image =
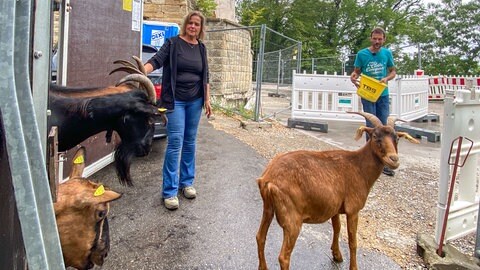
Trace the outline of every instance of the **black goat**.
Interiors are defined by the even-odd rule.
[[[156,101],[153,85],[146,76],[139,74],[130,74],[121,80],[122,85],[103,88],[74,88],[51,85],[49,93],[49,108],[51,112],[48,125],[49,129],[53,126],[58,126],[58,145],[59,151],[65,151],[75,146],[91,136],[103,131],[107,131],[107,142],[109,142],[113,131],[117,132],[121,139],[115,150],[115,163],[120,182],[129,186],[133,185],[130,174],[131,159],[135,156],[145,156],[151,151],[154,129],[154,117],[162,117],[165,124],[166,116],[154,105]],[[132,81],[140,82],[147,91],[148,95],[142,90],[127,83]]]

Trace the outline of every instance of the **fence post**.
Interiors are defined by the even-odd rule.
[[[279,50],[279,57],[277,69],[277,80],[276,93],[278,96],[279,92],[279,89],[281,73],[281,66],[282,52],[283,51]]]
[[[297,45],[297,67],[296,72],[300,72],[301,68],[302,51],[302,42],[298,42]]]
[[[256,82],[256,99],[254,120],[257,122],[259,121],[261,101],[261,93],[262,79],[263,71],[264,53],[265,45],[266,25],[264,24],[261,25],[260,44],[260,49],[257,58]]]

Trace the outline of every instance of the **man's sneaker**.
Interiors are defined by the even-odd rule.
[[[395,171],[394,171],[386,166],[384,166],[383,171],[384,174],[388,176],[393,176],[395,175]]]
[[[179,201],[177,196],[173,196],[175,197],[172,197],[164,199],[164,203],[166,208],[170,210],[175,210],[179,208]]]
[[[196,191],[194,187],[190,186],[189,187],[185,187],[183,190],[183,195],[188,199],[192,199],[196,198]]]

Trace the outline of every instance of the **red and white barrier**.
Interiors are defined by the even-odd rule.
[[[429,95],[428,100],[443,100],[446,95],[450,95],[454,96],[456,91],[460,89],[465,89],[467,80],[472,80],[473,87],[480,90],[480,77],[453,76],[433,76],[429,78]]]

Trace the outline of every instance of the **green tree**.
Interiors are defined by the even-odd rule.
[[[265,24],[272,29],[302,42],[302,58],[336,57],[342,48],[354,54],[360,49],[370,45],[369,37],[371,29],[376,26],[383,27],[387,33],[386,46],[393,50],[399,72],[411,74],[418,66],[418,55],[406,55],[401,48],[408,44],[420,44],[422,65],[427,74],[478,74],[479,70],[480,24],[480,1],[474,0],[464,4],[461,0],[444,0],[438,4],[430,4],[426,7],[420,0],[289,0],[244,0],[238,2],[237,14],[244,25],[256,25]],[[347,67],[354,64],[348,62]]]
[[[480,57],[479,55],[480,47],[480,2],[473,1],[463,4],[461,0],[445,0],[438,4],[430,4],[423,20],[424,33],[421,37],[417,37],[422,44],[422,49],[424,56],[422,59],[424,68],[427,74],[462,75],[473,75],[478,74]]]
[[[201,11],[204,15],[208,17],[212,16],[217,6],[216,2],[213,0],[197,0],[193,9]]]

